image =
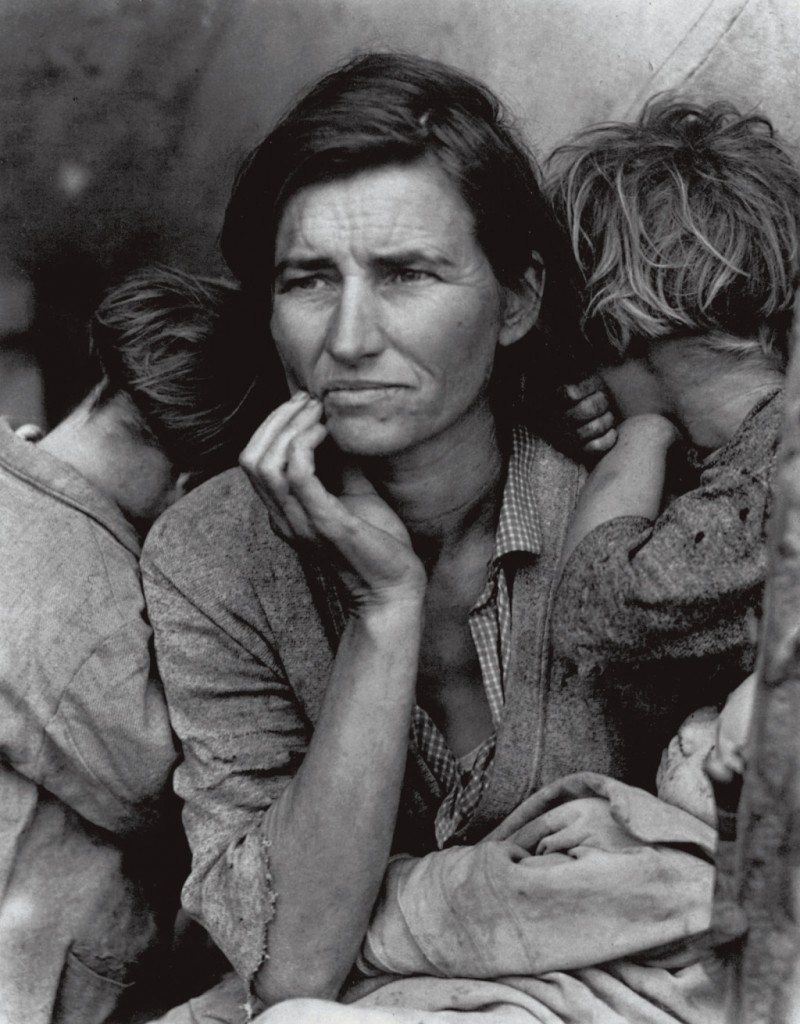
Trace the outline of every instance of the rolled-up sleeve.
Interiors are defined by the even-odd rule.
[[[714,473],[698,488],[674,500],[655,522],[638,517],[619,517],[596,527],[577,547],[565,567],[555,599],[553,646],[558,655],[584,664],[712,656],[754,643],[752,614],[760,605],[766,573],[766,525],[769,497],[768,473],[755,471]]]
[[[241,976],[249,980],[266,957],[268,925],[274,914],[275,900],[269,868],[269,845],[265,825],[268,809],[294,775],[308,744],[308,723],[287,680],[266,619],[245,579],[231,579],[231,568],[215,567],[213,553],[203,566],[199,557],[190,568],[169,556],[169,536],[160,533],[149,543],[144,563],[145,591],[155,632],[158,663],[164,683],[173,724],[183,747],[183,759],[175,774],[175,789],[184,802],[184,822],[193,857],[192,869],[183,891],[184,907],[204,925]]]

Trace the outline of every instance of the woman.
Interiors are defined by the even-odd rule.
[[[151,536],[143,565],[159,660],[184,760],[175,777],[195,862],[183,896],[263,1004],[299,995],[336,998],[356,959],[392,851],[420,853],[482,837],[539,785],[581,768],[624,775],[596,695],[549,686],[547,639],[552,587],[567,524],[582,478],[582,470],[529,433],[519,419],[520,380],[514,353],[534,348],[532,332],[561,280],[559,247],[528,156],[485,89],[454,70],[418,58],[369,54],[321,80],[285,117],[246,162],[231,199],[222,236],[223,252],[247,294],[260,296],[294,396],[265,421],[242,456],[242,467],[201,489],[162,519]]]

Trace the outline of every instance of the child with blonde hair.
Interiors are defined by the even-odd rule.
[[[800,257],[800,174],[788,147],[764,116],[741,113],[728,103],[698,104],[662,96],[647,105],[637,123],[598,125],[555,152],[550,162],[550,193],[569,236],[582,281],[582,338],[574,346],[584,368],[601,378],[619,418],[617,443],[602,457],[588,478],[568,535],[554,618],[554,649],[570,673],[595,676],[606,697],[611,719],[626,719],[620,742],[648,755],[654,771],[659,753],[685,716],[702,705],[717,706],[754,669],[755,631],[766,571],[765,529],[782,412],[782,386]]]

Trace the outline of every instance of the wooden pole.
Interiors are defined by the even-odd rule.
[[[737,836],[730,869],[720,862],[721,877],[729,869],[732,877],[719,879],[716,912],[719,923],[731,912],[718,899],[726,885],[747,918],[748,929],[733,955],[727,982],[727,1007],[729,1024],[800,1024],[800,347],[797,343],[798,319],[796,315],[793,357],[788,372],[785,416],[778,458],[769,541],[769,567],[761,628],[757,673],[758,677],[748,761],[738,813]]]

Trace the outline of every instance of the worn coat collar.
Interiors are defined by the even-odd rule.
[[[121,544],[137,558],[141,551],[141,541],[134,527],[124,516],[118,507],[72,467],[32,442],[20,438],[3,421],[0,425],[0,467],[44,493],[84,514],[109,532]]]

